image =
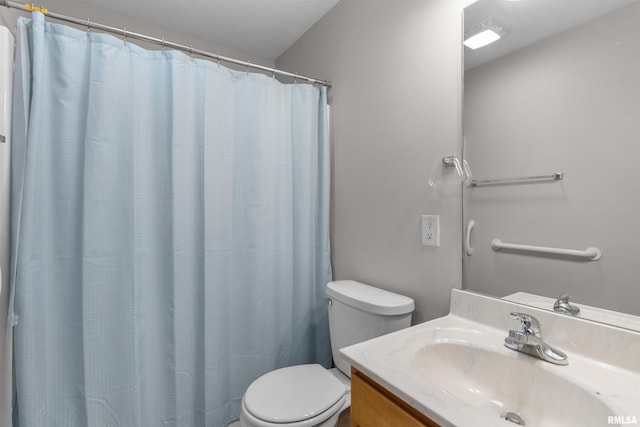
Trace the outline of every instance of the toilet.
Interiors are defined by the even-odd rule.
[[[330,336],[333,358],[336,368],[326,369],[318,364],[300,365],[283,368],[267,373],[256,380],[249,386],[243,397],[240,420],[240,427],[334,427],[342,411],[350,407],[350,364],[340,356],[339,349],[408,327],[411,322],[411,314],[414,309],[414,301],[410,298],[350,280],[329,282],[326,287],[329,304],[329,320]]]

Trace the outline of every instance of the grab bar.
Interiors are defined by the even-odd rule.
[[[491,247],[497,251],[502,249],[506,249],[529,252],[571,256],[587,258],[593,261],[599,260],[601,257],[601,251],[595,247],[590,247],[583,251],[577,250],[557,248],[538,246],[504,243],[498,239],[493,239],[491,242]]]
[[[471,240],[471,233],[473,229],[475,226],[475,222],[474,220],[470,220],[467,226],[465,242],[465,251],[468,256],[472,255],[474,251],[471,245],[470,238]]]

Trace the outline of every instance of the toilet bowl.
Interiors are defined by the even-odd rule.
[[[329,324],[332,350],[335,368],[327,369],[317,364],[291,366],[272,371],[255,380],[246,391],[242,403],[240,422],[241,427],[334,427],[341,413],[350,406],[350,364],[339,355],[338,349],[410,326],[411,314],[414,308],[414,301],[410,298],[357,282],[348,280],[327,283],[327,294],[329,298]]]

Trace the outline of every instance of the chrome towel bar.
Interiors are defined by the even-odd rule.
[[[470,184],[473,187],[487,185],[512,184],[517,183],[535,182],[542,181],[558,181],[564,179],[564,173],[560,172],[555,173],[546,175],[530,176],[523,177],[505,178],[496,179],[478,180],[472,180]]]

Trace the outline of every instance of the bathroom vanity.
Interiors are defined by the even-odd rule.
[[[381,426],[473,426],[519,425],[553,427],[573,425],[600,427],[622,420],[628,424],[640,421],[640,358],[640,332],[614,327],[455,289],[452,293],[450,315],[343,349],[341,353],[353,367],[351,425],[372,427]],[[567,365],[558,365],[506,347],[504,343],[510,331],[522,327],[512,316],[514,312],[524,313],[540,322],[540,339],[567,354]]]
[[[439,427],[439,425],[383,387],[356,369],[352,369],[352,382],[351,427],[384,427],[388,426],[401,427]]]

